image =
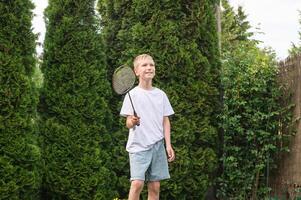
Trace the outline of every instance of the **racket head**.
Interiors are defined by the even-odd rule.
[[[114,90],[116,93],[121,95],[127,93],[134,85],[136,80],[136,76],[132,68],[126,65],[123,65],[119,67],[114,71],[112,79],[112,86]]]

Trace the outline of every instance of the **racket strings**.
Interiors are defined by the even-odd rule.
[[[135,83],[135,79],[136,79],[135,75],[133,71],[130,67],[124,66],[122,66],[116,70],[113,75],[113,81],[112,79],[113,87],[114,91],[119,94],[123,94],[127,92],[130,88],[132,88]]]

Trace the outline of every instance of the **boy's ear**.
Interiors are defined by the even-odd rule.
[[[134,72],[137,77],[139,76],[138,73],[139,72],[135,69],[134,68]]]

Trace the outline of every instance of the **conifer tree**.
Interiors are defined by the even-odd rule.
[[[111,94],[111,89],[107,79],[105,56],[102,43],[99,36],[100,28],[96,20],[94,5],[95,0],[81,0],[77,1],[65,0],[50,0],[45,13],[47,30],[46,34],[42,70],[44,74],[44,82],[39,109],[41,117],[41,130],[43,138],[44,178],[43,192],[44,198],[57,199],[113,199],[115,195],[114,187],[116,179],[114,173],[110,169],[111,134],[108,129],[112,122],[107,100]]]
[[[233,8],[229,3],[228,0],[223,0],[222,5],[224,9],[222,13],[222,46],[223,50],[229,50],[229,51],[236,48],[235,45],[243,41],[250,41],[250,37],[254,36],[254,32],[250,30],[251,26],[243,9],[243,7],[239,6],[236,13]],[[254,40],[252,41],[256,42],[258,41]]]
[[[34,7],[30,0],[17,0],[13,1],[0,1],[0,86],[0,176],[0,199],[38,199],[41,180],[39,171],[40,159],[40,150],[37,143],[36,120],[36,110],[38,95],[33,83],[32,78],[36,63],[35,54],[35,42],[36,36],[32,33],[31,22],[33,16],[32,11]]]
[[[172,180],[162,182],[161,199],[202,199],[213,180],[212,173],[216,169],[217,158],[216,154],[217,128],[215,117],[218,111],[216,109],[218,101],[219,67],[217,38],[215,14],[215,1],[156,1],[146,0],[124,1],[108,1],[100,0],[99,9],[104,27],[102,32],[107,46],[108,59],[111,69],[125,63],[130,65],[135,56],[142,53],[148,53],[152,55],[156,63],[156,76],[154,82],[155,86],[163,89],[168,95],[176,113],[171,119],[172,127],[172,142],[176,151],[177,160],[170,165]],[[119,147],[125,143],[127,133],[123,122],[116,125],[121,131],[115,133],[124,141],[119,141],[115,146],[123,157],[126,153]],[[119,186],[119,194],[127,194],[124,180],[129,170],[117,166],[114,170],[121,174],[123,184]],[[117,113],[120,108],[120,100],[115,99],[116,103],[112,109]],[[118,159],[122,162],[127,162],[126,159]],[[116,114],[116,121],[120,117]]]

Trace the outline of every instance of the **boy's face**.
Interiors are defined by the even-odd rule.
[[[155,64],[152,58],[148,57],[141,59],[138,61],[138,65],[135,69],[135,73],[137,77],[138,75],[139,80],[143,80],[145,81],[152,80],[154,78],[155,74]]]

